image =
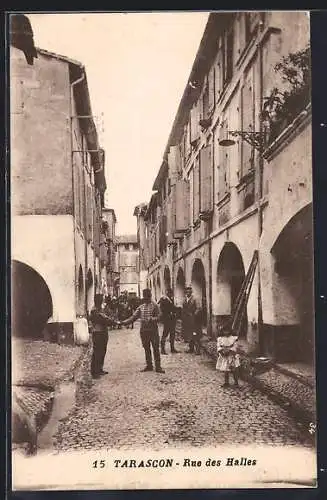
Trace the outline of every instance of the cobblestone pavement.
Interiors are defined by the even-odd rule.
[[[79,405],[60,425],[54,444],[58,450],[76,449],[117,448],[123,449],[142,448],[160,449],[174,447],[215,446],[221,444],[251,444],[298,445],[311,446],[309,438],[298,424],[290,418],[285,411],[247,383],[241,381],[239,389],[231,387],[226,389],[221,387],[222,379],[221,374],[215,371],[214,364],[205,353],[198,356],[186,353],[186,345],[179,342],[176,347],[181,353],[162,356],[162,366],[166,371],[165,375],[153,372],[139,373],[144,365],[144,354],[140,341],[137,324],[134,329],[116,330],[110,332],[105,368],[110,372],[92,385],[89,403]]]

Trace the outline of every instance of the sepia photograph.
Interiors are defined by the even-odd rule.
[[[229,11],[8,13],[8,64],[10,92],[11,316],[11,446],[13,490],[111,490],[263,488],[317,488],[312,155],[310,13],[306,11]]]

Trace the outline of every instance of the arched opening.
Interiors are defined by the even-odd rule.
[[[184,299],[185,293],[185,278],[184,273],[182,268],[179,268],[176,279],[175,296],[176,305],[179,307],[182,307]]]
[[[43,332],[48,320],[53,314],[53,306],[51,294],[47,285],[43,278],[31,267],[19,261],[14,260],[12,263],[12,335],[15,337],[21,337],[37,339],[43,338]]]
[[[217,269],[217,291],[215,309],[215,314],[217,318],[217,325],[218,327],[223,324],[231,318],[234,312],[235,304],[245,277],[245,270],[243,260],[240,252],[235,244],[231,242],[229,242],[224,245],[219,257]],[[247,310],[244,310],[239,336],[242,337],[246,337],[248,323]]]
[[[81,264],[79,267],[78,278],[78,294],[77,313],[81,316],[84,312],[84,298],[85,300],[84,293],[84,279],[83,272]]]
[[[156,290],[156,300],[158,301],[160,299],[161,295],[161,283],[159,273],[157,277]]]
[[[206,287],[205,274],[204,267],[200,259],[196,259],[193,265],[192,272],[192,277],[191,277],[193,293],[195,298],[201,303],[202,307],[202,323],[205,327],[207,324],[207,306],[206,291]]]
[[[87,309],[88,314],[91,310],[93,306],[94,302],[94,295],[93,276],[92,271],[89,269],[87,273],[86,282],[86,291]]]
[[[170,270],[168,266],[165,266],[164,273],[164,282],[165,290],[171,288],[171,277]]]
[[[313,218],[311,203],[295,215],[281,231],[271,251],[274,258],[273,295],[275,315],[278,320],[275,337],[275,356],[278,361],[300,361],[312,364],[314,360],[314,285],[312,224]]]

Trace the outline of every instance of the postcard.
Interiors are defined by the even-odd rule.
[[[11,346],[12,350],[12,490],[101,490],[263,488],[317,488],[311,121],[310,13],[303,11],[256,11],[168,12],[77,13],[9,13],[11,242],[12,268]]]

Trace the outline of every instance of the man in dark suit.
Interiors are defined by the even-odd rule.
[[[104,361],[107,349],[108,339],[108,326],[113,326],[116,322],[110,317],[102,311],[103,294],[96,294],[94,302],[95,305],[90,314],[90,323],[93,341],[93,350],[91,364],[91,373],[93,378],[97,380],[100,376],[109,373],[103,370]]]
[[[183,303],[182,314],[182,323],[183,337],[185,341],[189,343],[189,351],[187,352],[193,353],[195,347],[196,354],[200,355],[200,340],[202,333],[202,328],[201,317],[202,309],[201,305],[197,299],[193,295],[193,291],[191,286],[188,286],[185,291],[186,296]]]
[[[160,307],[161,311],[161,315],[163,326],[163,331],[161,339],[161,354],[167,354],[165,350],[165,343],[168,336],[170,343],[171,353],[176,353],[178,352],[175,348],[174,344],[175,340],[176,314],[176,308],[174,302],[173,292],[171,288],[166,289],[166,295],[163,295],[160,299],[158,303]]]

